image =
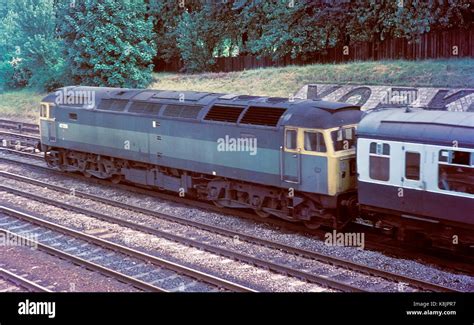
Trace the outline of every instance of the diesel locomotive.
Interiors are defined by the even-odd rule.
[[[473,185],[474,156],[473,117],[468,113],[426,112],[406,112],[398,110],[384,110],[367,114],[352,104],[322,101],[201,92],[82,87],[61,88],[42,99],[40,113],[41,147],[48,165],[69,172],[80,172],[87,176],[129,182],[211,201],[219,207],[244,208],[252,209],[263,218],[274,216],[291,221],[301,221],[311,228],[325,226],[339,230],[359,216],[372,220],[376,226],[392,232],[401,238],[409,233],[422,231],[428,238],[446,241],[457,235],[461,244],[472,245],[474,200]],[[430,235],[424,229],[438,232]]]

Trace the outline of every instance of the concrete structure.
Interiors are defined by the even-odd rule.
[[[474,112],[474,88],[442,88],[420,87],[388,86],[353,85],[323,84],[309,84],[300,89],[295,96],[296,98],[309,99],[319,98],[329,101],[337,101],[361,105],[363,110],[378,108],[389,106],[397,106],[404,107],[408,105],[426,109],[456,111],[467,111]]]

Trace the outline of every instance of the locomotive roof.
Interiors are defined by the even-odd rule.
[[[274,126],[285,125],[312,128],[328,128],[337,127],[343,124],[354,124],[358,123],[362,115],[359,107],[346,103],[330,102],[319,100],[309,100],[297,99],[291,100],[287,98],[228,94],[204,92],[159,90],[74,86],[61,88],[49,94],[42,100],[48,102],[56,102],[58,106],[69,106],[57,102],[58,96],[62,99],[77,96],[89,96],[88,93],[93,93],[95,103],[94,108],[98,107],[103,99],[112,99],[139,102],[154,103],[171,106],[182,105],[188,107],[202,108],[194,118],[199,120],[223,122],[238,122],[242,124]],[[232,108],[241,109],[235,117],[235,121],[231,121],[222,116],[232,113]],[[213,111],[214,119],[207,117],[213,107],[218,107],[221,111]],[[84,106],[71,106],[86,109]],[[250,108],[254,109],[250,113]],[[250,116],[246,116],[248,112]]]
[[[400,140],[410,142],[416,142],[452,146],[456,143],[452,141],[457,141],[459,147],[474,147],[474,114],[469,112],[432,111],[422,110],[406,111],[402,109],[389,109],[379,111],[371,112],[364,116],[358,127],[357,133],[359,137]]]

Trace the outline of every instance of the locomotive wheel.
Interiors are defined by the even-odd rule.
[[[46,160],[46,163],[49,168],[56,168],[57,166],[50,160]]]
[[[218,202],[219,201],[214,200],[212,201],[215,206],[219,208],[225,208],[225,206]]]
[[[82,172],[85,177],[87,178],[91,178],[93,176],[91,174],[86,171],[84,171]]]
[[[114,184],[119,184],[121,182],[122,178],[122,176],[120,175],[113,175],[111,179],[111,182]]]
[[[322,224],[316,221],[305,221],[304,224],[306,228],[313,230],[320,228],[321,225]]]
[[[257,215],[262,218],[268,218],[271,214],[262,210],[256,209],[254,210]]]
[[[44,158],[48,167],[53,168],[59,167],[57,165],[57,159],[55,159],[49,155],[48,154],[46,151],[44,154]]]

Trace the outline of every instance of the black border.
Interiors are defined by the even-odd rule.
[[[22,293],[1,293],[0,298],[0,325],[26,321],[41,322],[45,321],[54,322],[68,320],[89,321],[122,320],[222,320],[277,320],[281,321],[308,320],[313,322],[317,320],[363,321],[369,323],[382,320],[406,323],[455,324],[474,324],[474,293],[332,293],[187,293]],[[18,304],[27,299],[31,301],[55,301],[56,317],[50,320],[46,315],[18,315]],[[455,310],[457,315],[429,316],[407,316],[407,310],[419,310],[423,311],[428,310]],[[438,305],[426,307],[414,306],[414,302],[436,303]],[[440,302],[454,302],[455,306],[440,306]]]

